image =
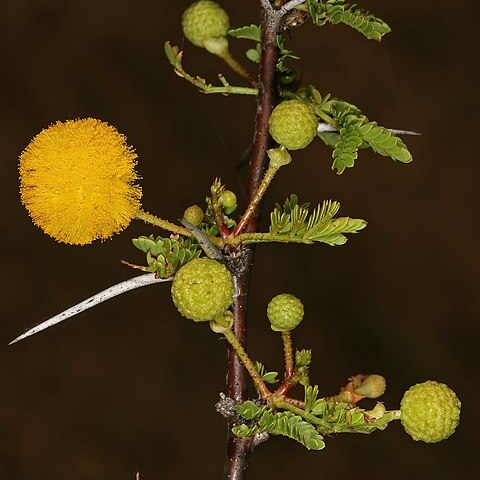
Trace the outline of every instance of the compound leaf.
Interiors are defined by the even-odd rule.
[[[369,12],[361,9],[355,4],[351,5],[344,2],[344,0],[306,0],[307,9],[314,23],[318,26],[322,26],[329,22],[333,24],[343,23],[360,32],[368,39],[380,41],[384,35],[390,32],[391,30],[387,23]]]

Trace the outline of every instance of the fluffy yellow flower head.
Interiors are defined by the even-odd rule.
[[[132,147],[126,145],[126,138],[113,127],[104,122],[91,118],[55,123],[35,136],[20,157],[20,182],[21,200],[26,207],[34,223],[59,242],[84,245],[96,239],[105,239],[124,229],[134,217],[140,206],[141,188],[133,183],[138,179],[135,169],[137,155]]]

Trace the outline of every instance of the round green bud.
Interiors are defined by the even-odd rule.
[[[182,267],[175,275],[172,286],[172,297],[175,305],[183,316],[194,321],[210,321],[222,316],[233,302],[234,286],[232,275],[225,266],[216,261],[203,257],[192,260]]]
[[[204,213],[202,209],[198,206],[194,205],[189,207],[184,211],[183,218],[195,226],[198,226],[202,222],[204,217]]]
[[[298,100],[286,100],[277,105],[270,116],[269,123],[269,128],[270,134],[277,143],[285,147],[289,150],[296,150],[305,148],[315,138],[317,131],[318,121],[314,111],[310,106],[303,102]]]
[[[229,190],[225,190],[222,194],[221,199],[223,208],[229,208],[237,205],[237,198],[234,192]]]
[[[279,332],[285,332],[293,330],[302,321],[304,314],[304,307],[300,299],[293,295],[289,294],[280,294],[273,298],[268,305],[267,310],[267,315],[271,324],[272,330]]]
[[[182,18],[182,25],[184,34],[190,42],[199,47],[206,48],[205,42],[208,40],[226,38],[229,28],[229,19],[227,14],[223,8],[216,2],[209,0],[200,0],[190,5],[185,11]]]
[[[446,385],[432,380],[412,386],[404,395],[401,402],[401,413],[400,420],[405,430],[414,440],[429,443],[435,443],[445,439],[452,435],[459,422],[461,403],[455,393]]]

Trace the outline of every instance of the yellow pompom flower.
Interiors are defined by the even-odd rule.
[[[113,127],[104,122],[91,118],[86,118],[56,123],[40,132],[30,143],[20,156],[20,189],[22,202],[26,207],[34,223],[59,242],[84,245],[98,239],[105,239],[124,229],[135,216],[140,207],[141,188],[133,183],[138,179],[135,169],[137,155],[132,147],[127,145],[126,138]]]

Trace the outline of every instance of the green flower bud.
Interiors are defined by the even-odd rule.
[[[276,142],[289,150],[296,150],[305,148],[315,137],[317,132],[318,121],[314,111],[310,106],[303,102],[298,100],[286,100],[277,105],[270,116],[269,123],[269,130],[271,135]]]
[[[213,320],[223,315],[233,301],[234,285],[232,276],[225,266],[213,260],[203,257],[192,260],[182,267],[175,275],[172,286],[172,297],[176,307],[183,316],[196,322]]]
[[[459,422],[461,403],[454,392],[445,384],[434,381],[428,381],[423,383],[412,386],[404,395],[401,402],[401,413],[400,420],[405,430],[414,440],[429,443],[435,443],[445,439],[452,435]]]
[[[204,217],[204,213],[202,209],[198,206],[194,205],[189,207],[184,211],[183,218],[195,226],[198,226],[202,222]]]
[[[229,208],[237,205],[237,198],[234,192],[229,190],[225,190],[222,194],[221,199],[223,208]]]
[[[289,294],[280,294],[273,298],[268,305],[267,310],[267,315],[270,321],[272,330],[280,332],[285,332],[293,330],[302,321],[304,314],[304,307],[300,299],[293,295]]]
[[[206,42],[209,43],[208,47],[209,51],[212,49],[224,48],[226,46],[206,41],[222,39],[226,40],[227,35],[229,28],[229,19],[227,14],[223,8],[216,2],[209,0],[200,0],[190,5],[185,11],[182,18],[182,25],[184,34],[190,42],[199,47],[206,48]]]

